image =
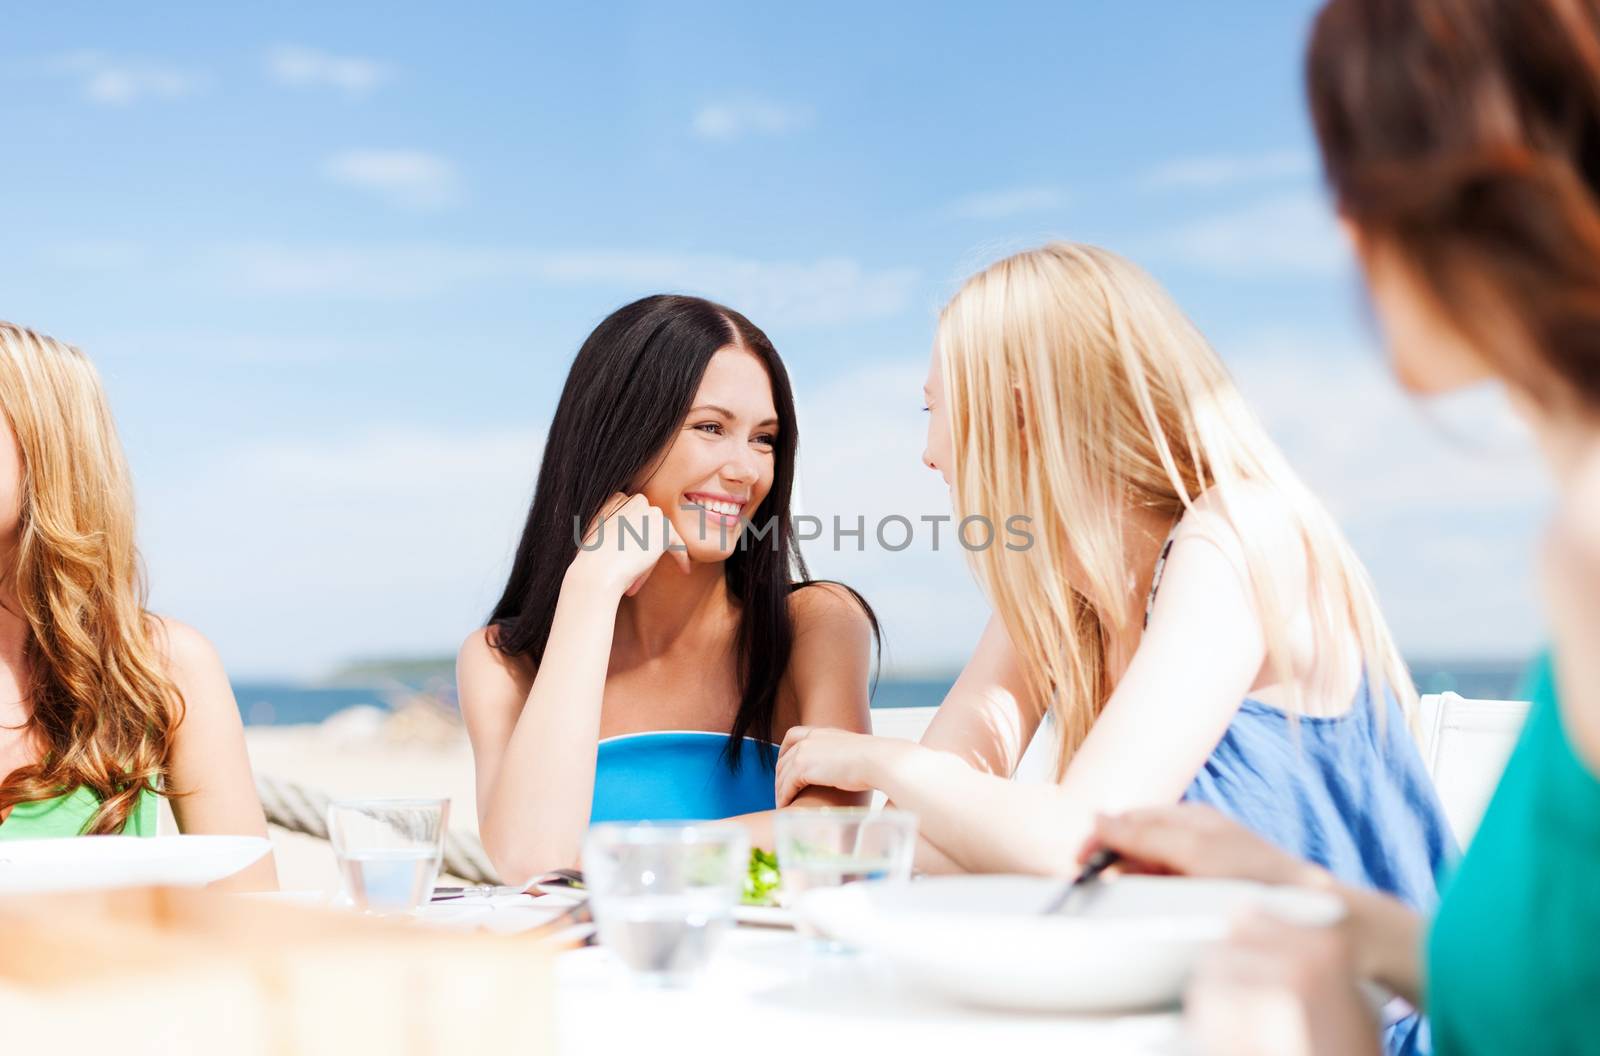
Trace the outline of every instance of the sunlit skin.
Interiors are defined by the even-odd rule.
[[[214,648],[198,631],[174,620],[152,616],[156,640],[165,646],[169,673],[184,697],[184,718],[175,733],[170,762],[170,787],[186,794],[169,800],[180,831],[186,834],[247,835],[266,836],[265,820],[255,790],[239,712],[226,672]],[[23,462],[11,424],[0,414],[0,569],[6,570],[0,582],[0,780],[17,768],[37,763],[42,746],[31,725],[27,688],[32,674],[26,652],[31,630],[20,610],[13,588],[23,495]],[[263,890],[277,887],[274,858],[270,855],[215,886],[227,890]]]
[[[1446,318],[1427,295],[1404,259],[1389,244],[1363,236],[1347,221],[1342,226],[1361,260],[1373,309],[1384,338],[1390,364],[1397,380],[1408,390],[1419,395],[1440,395],[1493,380],[1494,374],[1488,363]]]
[[[951,456],[951,433],[940,358],[936,350],[930,361],[929,371],[923,387],[924,406],[928,417],[927,433],[922,458],[923,464],[941,475],[947,486],[954,486],[950,468],[953,463]]]
[[[754,354],[728,347],[712,357],[685,423],[667,453],[635,491],[669,516],[692,561],[711,564],[726,560],[735,551],[745,519],[752,517],[770,490],[774,471],[774,450],[779,424],[764,366]]]

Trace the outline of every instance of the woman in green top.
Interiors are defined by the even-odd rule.
[[[96,372],[79,350],[22,327],[0,322],[0,562],[0,841],[84,834],[154,835],[157,795],[169,797],[179,828],[186,833],[265,835],[264,815],[255,794],[239,716],[225,672],[214,649],[195,629],[148,612],[134,539],[133,500],[125,461]],[[271,856],[226,881],[231,888],[275,887]]]
[[[1431,931],[1399,904],[1374,893],[1342,890],[1350,913],[1337,932],[1309,933],[1261,919],[1247,924],[1190,991],[1191,1029],[1209,1051],[1239,1053],[1376,1053],[1376,1034],[1353,980],[1364,975],[1427,1007],[1440,1054],[1600,1053],[1600,635],[1600,5],[1591,0],[1330,0],[1317,19],[1308,60],[1308,88],[1326,173],[1367,280],[1397,376],[1408,389],[1429,394],[1497,378],[1537,433],[1562,496],[1542,553],[1543,589],[1555,646],[1533,679],[1533,710],[1470,849],[1447,885]],[[1209,813],[1179,808],[1102,820],[1097,839],[1134,861],[1179,872],[1332,885],[1328,878]]]

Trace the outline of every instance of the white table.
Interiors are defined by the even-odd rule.
[[[643,987],[609,951],[597,946],[561,954],[556,963],[558,1052],[563,1056],[650,1056],[681,1053],[697,1056],[854,1056],[920,1056],[925,1052],[961,1052],[981,1056],[1172,1056],[1183,1052],[1177,1013],[1092,1017],[992,1012],[960,1006],[903,985],[884,965],[865,955],[820,953],[809,941],[782,929],[740,927],[731,931],[703,976],[688,989],[666,990]],[[551,910],[532,899],[500,899],[494,908],[463,903],[447,915],[462,924],[475,920],[497,931],[515,931],[544,919]]]

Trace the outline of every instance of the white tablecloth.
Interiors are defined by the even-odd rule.
[[[650,1056],[682,1053],[697,1056],[914,1056],[929,1052],[962,1052],[980,1056],[1172,1056],[1182,1052],[1177,1013],[1095,1017],[1007,1013],[968,1008],[904,986],[884,965],[863,954],[827,954],[788,930],[740,927],[730,932],[702,977],[686,989],[664,990],[644,987],[604,948],[592,947],[561,954],[556,965],[559,1056]],[[545,919],[552,910],[529,899],[505,898],[478,905],[468,902],[440,904],[429,913],[443,923],[476,924],[500,931],[517,931]]]

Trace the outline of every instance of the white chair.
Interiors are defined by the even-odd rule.
[[[1422,696],[1419,702],[1418,747],[1458,842],[1464,849],[1474,834],[1513,749],[1530,705],[1522,701],[1474,700],[1449,692]]]

